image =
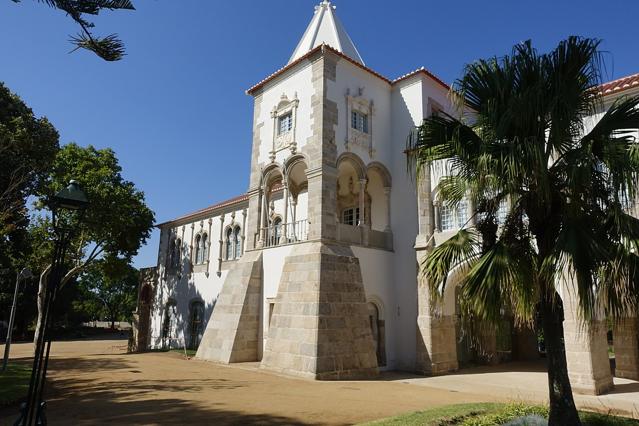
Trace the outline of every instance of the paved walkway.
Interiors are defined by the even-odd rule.
[[[462,374],[429,378],[389,373],[374,381],[320,382],[286,377],[258,370],[255,362],[228,367],[195,360],[187,360],[179,353],[126,354],[126,340],[87,341],[55,342],[52,348],[48,417],[51,425],[140,424],[268,424],[272,425],[295,424],[351,424],[437,406],[464,402],[503,401],[523,399],[541,401],[545,400],[545,374],[537,367],[520,372],[496,368],[467,370]],[[602,397],[577,397],[578,404],[608,411],[606,407],[626,408],[630,400],[639,407],[639,382],[622,383],[618,381],[616,393]],[[12,357],[27,363],[30,354],[31,344],[12,345]],[[17,410],[13,407],[0,410],[0,425],[11,424]],[[515,364],[508,367],[526,368]]]
[[[439,388],[443,390],[465,392],[479,392],[490,395],[501,400],[530,401],[530,402],[547,403],[548,399],[548,386],[546,370],[544,363],[509,363],[496,366],[471,368],[463,370],[457,374],[435,377],[416,377],[402,380],[404,383]],[[639,382],[618,378],[614,378],[615,387],[612,392],[601,396],[583,395],[574,394],[575,401],[578,407],[595,411],[618,414],[639,419]]]

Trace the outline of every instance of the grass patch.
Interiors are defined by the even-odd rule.
[[[6,371],[0,373],[0,406],[12,405],[24,397],[25,397],[28,392],[29,384],[31,373],[31,365],[23,364],[9,363]]]
[[[406,414],[391,418],[374,421],[365,424],[371,426],[408,426],[419,425],[442,426],[495,426],[502,425],[520,417],[535,415],[547,418],[548,412],[547,407],[521,404],[476,403],[472,404],[462,404],[439,407],[423,411]],[[583,424],[589,426],[639,426],[639,420],[630,419],[603,414],[587,412],[579,412]]]

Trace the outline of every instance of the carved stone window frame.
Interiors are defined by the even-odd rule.
[[[272,148],[269,154],[271,162],[275,161],[276,153],[286,149],[290,149],[291,154],[295,154],[297,149],[296,136],[297,112],[299,100],[295,92],[293,99],[289,99],[283,92],[278,103],[271,112],[271,117],[273,122]],[[279,119],[290,113],[291,115],[292,124],[291,126],[291,130],[284,133],[279,134]]]
[[[373,146],[373,121],[375,110],[373,100],[364,97],[364,88],[359,88],[356,94],[352,94],[348,88],[345,96],[346,100],[346,120],[347,130],[345,144],[346,151],[352,151],[354,147],[359,147],[369,154],[369,158],[374,158],[375,150]],[[351,120],[353,110],[367,116],[367,120],[368,132],[366,133],[352,127]]]
[[[234,220],[232,222],[224,227],[223,235],[222,250],[222,263],[229,262],[234,262],[238,260],[243,256],[244,252],[244,239],[242,239],[244,226],[238,222]],[[239,229],[239,234],[240,238],[239,242],[241,249],[240,256],[237,256],[237,247],[235,239],[235,235],[236,229]],[[229,247],[230,247],[231,251],[231,257],[227,256]],[[230,230],[230,238],[226,238],[228,237]]]

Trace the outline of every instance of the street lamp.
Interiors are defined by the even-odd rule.
[[[60,191],[51,198],[48,204],[52,214],[52,220],[55,237],[55,243],[50,276],[47,281],[43,305],[41,329],[35,344],[35,351],[32,371],[27,399],[21,410],[21,416],[16,423],[23,426],[32,425],[46,425],[46,419],[44,411],[45,404],[42,400],[42,393],[45,382],[51,343],[51,338],[49,331],[52,324],[56,296],[63,274],[64,261],[67,247],[74,231],[72,220],[75,216],[78,222],[82,219],[85,210],[88,205],[88,199],[76,181],[71,180],[68,186]]]
[[[33,277],[32,272],[27,268],[23,268],[17,275],[15,287],[13,300],[11,309],[7,335],[4,354],[2,369],[3,373],[6,370],[8,362],[12,337],[12,333],[15,316],[16,306],[17,302],[17,298],[19,291],[19,284],[21,278],[28,279]]]

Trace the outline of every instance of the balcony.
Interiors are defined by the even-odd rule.
[[[393,251],[393,235],[391,231],[379,231],[371,229],[366,226],[356,226],[339,223],[337,225],[337,238],[340,242],[374,248],[376,248]]]
[[[260,229],[260,234],[262,247],[272,247],[303,242],[308,239],[308,220],[302,220],[283,224],[279,223]]]

